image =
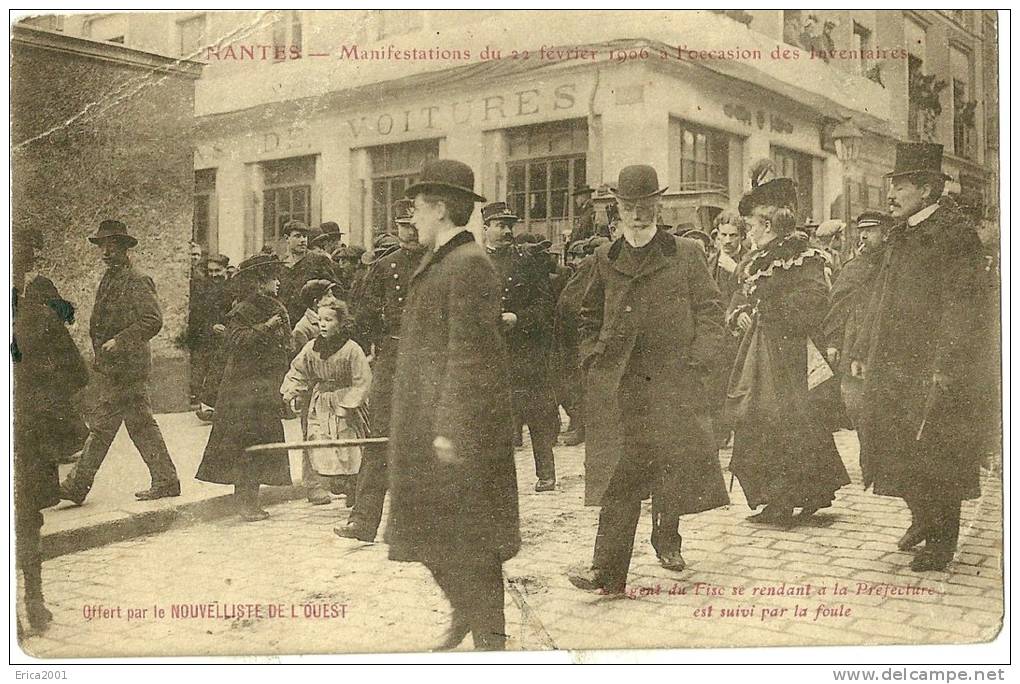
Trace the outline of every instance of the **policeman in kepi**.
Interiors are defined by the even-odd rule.
[[[361,286],[353,298],[353,306],[358,334],[366,349],[374,348],[373,379],[369,400],[369,418],[372,436],[388,436],[392,388],[404,304],[411,278],[425,252],[424,246],[419,243],[417,230],[412,223],[413,200],[401,199],[393,205],[393,214],[400,245],[380,255],[371,265]],[[338,536],[369,542],[374,540],[380,523],[387,486],[387,444],[365,446],[358,476],[356,501],[346,527],[334,529]]]
[[[513,243],[513,226],[520,219],[502,202],[493,202],[482,208],[485,247],[499,274],[504,287],[501,296],[503,329],[509,350],[514,419],[516,423],[528,426],[535,460],[537,481],[535,491],[554,491],[556,482],[553,449],[561,425],[550,375],[550,356],[555,302],[552,295],[548,276],[549,270],[545,257],[536,257],[526,249]]]

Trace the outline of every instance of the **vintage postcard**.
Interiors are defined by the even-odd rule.
[[[1003,478],[1000,342],[1000,13],[990,10],[424,10],[16,12],[10,16],[13,473],[18,644],[26,659],[323,655],[365,653],[980,644],[996,640],[1004,621]]]

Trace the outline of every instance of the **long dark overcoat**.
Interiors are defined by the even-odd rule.
[[[703,377],[717,360],[723,329],[719,290],[711,278],[703,253],[695,242],[660,231],[653,238],[647,260],[639,262],[626,258],[623,237],[598,249],[593,256],[580,312],[580,357],[582,367],[587,369],[585,404],[586,408],[585,505],[599,505],[622,458],[631,463],[657,461],[678,475],[678,486],[673,503],[681,513],[696,513],[729,503],[714,440],[703,423],[694,424],[687,418],[697,413],[703,404]],[[622,390],[639,384],[645,405],[655,410],[655,416],[635,415],[620,404]],[[641,383],[634,379],[635,370],[642,374]]]
[[[827,310],[828,282],[825,271],[827,260],[820,250],[809,246],[805,235],[796,234],[772,243],[755,253],[741,266],[741,288],[734,295],[726,319],[733,328],[740,313],[745,312],[753,317],[753,325],[744,332],[733,372],[736,379],[752,353],[751,342],[757,336],[761,344],[756,355],[768,357],[768,376],[758,387],[769,386],[769,398],[755,403],[755,409],[736,421],[730,470],[740,482],[750,508],[769,503],[797,507],[825,507],[831,505],[835,491],[851,482],[830,433],[814,414],[808,399],[808,338],[821,338],[820,327]],[[735,382],[731,379],[729,392],[732,396]]]
[[[223,484],[237,484],[243,468],[250,467],[249,474],[257,483],[271,485],[290,485],[291,481],[287,452],[246,456],[244,451],[248,446],[285,440],[280,414],[282,405],[280,386],[289,367],[291,341],[289,320],[284,306],[275,298],[254,294],[238,304],[228,315],[226,346],[228,355],[216,403],[216,416],[196,479]],[[275,328],[268,326],[267,321],[278,313],[283,319],[283,324]]]
[[[433,562],[468,556],[496,555],[503,560],[514,557],[520,544],[516,473],[513,453],[509,374],[506,348],[500,329],[500,285],[493,265],[469,232],[464,231],[424,258],[413,278],[402,320],[390,429],[389,470],[391,505],[386,535],[391,560]],[[440,463],[434,454],[433,441],[437,435],[451,440],[459,458],[456,463]]]
[[[12,346],[14,365],[14,429],[15,500],[18,510],[36,511],[59,503],[58,457],[69,455],[83,446],[88,431],[70,398],[89,382],[88,370],[65,325],[73,315],[73,307],[60,298],[51,281],[38,275],[26,286],[24,295],[15,299],[14,306],[14,342]]]
[[[992,311],[985,300],[989,293],[981,278],[982,254],[978,236],[962,213],[941,205],[929,218],[910,228],[904,224],[890,233],[887,250],[878,275],[868,314],[869,335],[861,337],[855,355],[866,362],[863,429],[868,438],[862,446],[873,469],[875,494],[895,496],[942,496],[950,498],[976,498],[980,492],[979,420],[973,409],[975,393],[983,391],[973,380],[976,349],[981,347],[976,331],[990,328],[982,318]],[[939,371],[953,380],[947,393],[932,389],[932,375]]]

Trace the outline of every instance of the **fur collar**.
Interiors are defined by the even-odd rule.
[[[784,238],[776,240],[757,252],[753,252],[745,269],[746,277],[745,282],[748,287],[753,287],[759,280],[770,277],[778,270],[788,270],[802,265],[806,259],[818,258],[823,261],[828,271],[830,258],[825,251],[810,245],[807,235],[801,232],[795,232]]]

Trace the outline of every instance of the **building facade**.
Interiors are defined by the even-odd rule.
[[[187,357],[174,341],[186,325],[190,260],[186,248],[191,231],[194,172],[192,140],[194,89],[202,64],[176,60],[119,45],[94,41],[22,25],[13,27],[11,47],[12,230],[15,234],[39,231],[45,247],[37,254],[37,269],[55,282],[63,297],[75,303],[77,323],[70,328],[78,347],[88,359],[92,353],[88,324],[103,269],[99,251],[86,240],[104,218],[122,219],[139,241],[131,256],[140,269],[153,276],[164,319],[163,328],[153,341],[153,406],[158,411],[187,408]]]
[[[482,195],[508,201],[522,219],[519,229],[559,240],[569,231],[576,211],[571,190],[614,180],[620,168],[633,163],[651,163],[670,187],[664,198],[666,224],[707,227],[717,211],[734,205],[748,185],[747,170],[758,158],[772,157],[779,171],[798,180],[801,220],[843,216],[848,188],[851,213],[885,206],[885,172],[892,167],[897,140],[928,139],[945,145],[949,190],[977,215],[994,222],[997,197],[997,57],[995,13],[973,10],[777,10],[662,12],[569,12],[388,10],[336,12],[282,11],[65,16],[62,29],[209,63],[196,91],[194,236],[236,260],[279,241],[286,220],[337,221],[348,234],[344,241],[363,245],[390,226],[389,207],[413,179],[423,160],[437,155],[460,158],[475,167]],[[863,132],[859,158],[847,167],[838,157],[832,131],[848,120]]]

